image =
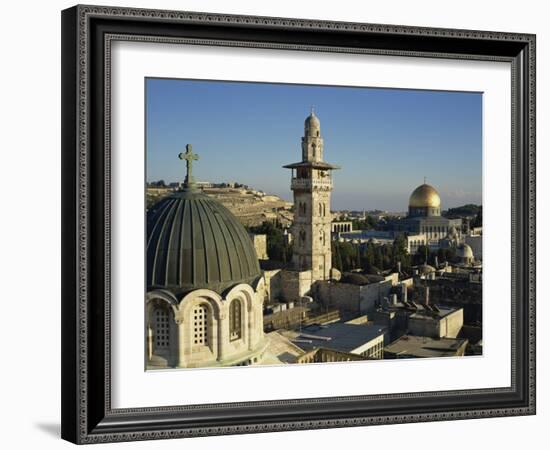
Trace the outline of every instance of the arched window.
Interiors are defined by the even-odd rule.
[[[312,146],[312,154],[314,158],[316,155],[316,147],[314,143]]]
[[[319,205],[319,216],[322,216],[323,206],[320,202]]]
[[[198,304],[193,309],[193,335],[194,337],[193,342],[195,346],[209,346],[209,331],[208,314],[208,310],[207,306],[203,304]]]
[[[242,331],[241,320],[242,316],[241,311],[241,302],[238,300],[233,300],[230,305],[229,312],[229,325],[230,341],[240,340],[242,336]]]
[[[170,342],[170,332],[169,311],[165,308],[159,307],[155,307],[153,315],[154,337],[154,350],[164,350],[169,348]]]

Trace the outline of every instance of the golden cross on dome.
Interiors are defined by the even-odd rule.
[[[193,153],[191,144],[187,144],[185,153],[181,152],[178,156],[180,160],[186,160],[186,175],[184,185],[186,187],[192,187],[194,184],[194,180],[192,174],[192,167],[193,161],[197,161],[199,158],[198,154]]]

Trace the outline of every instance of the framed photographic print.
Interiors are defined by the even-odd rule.
[[[91,6],[76,6],[62,12],[63,149],[62,437],[76,443],[88,443],[535,414],[535,35]]]

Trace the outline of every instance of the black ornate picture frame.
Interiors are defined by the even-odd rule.
[[[228,15],[91,6],[76,6],[62,12],[62,437],[76,444],[353,426],[535,414],[535,36],[530,34],[410,27],[403,26]],[[110,300],[110,212],[110,44],[116,40],[246,47],[251,48],[370,54],[509,62],[512,68],[512,143],[512,286],[511,387],[500,388],[357,396],[127,409],[113,409],[111,403]]]

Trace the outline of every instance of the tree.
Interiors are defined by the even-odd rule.
[[[342,272],[344,272],[356,269],[361,268],[359,264],[360,260],[358,257],[359,247],[348,242],[332,241],[332,265]]]
[[[475,218],[474,219],[472,222],[471,226],[474,227],[481,227],[482,225],[482,206],[480,206]]]
[[[413,263],[414,265],[418,265],[422,264],[426,262],[429,262],[432,256],[428,247],[424,245],[420,245],[417,250],[417,251],[413,256]]]
[[[401,263],[401,268],[405,270],[411,267],[411,257],[408,252],[406,239],[403,235],[399,235],[394,241],[392,247],[392,263],[393,267],[397,266],[397,262]]]
[[[353,229],[358,230],[367,230],[376,229],[377,224],[377,220],[372,216],[366,216],[365,219],[360,219],[352,220]]]
[[[286,238],[284,235],[284,230],[282,226],[278,221],[276,223],[265,221],[261,225],[248,227],[248,231],[254,234],[265,234],[267,242],[267,253],[270,259],[286,263],[292,259],[292,247],[287,244]]]
[[[332,266],[334,267],[341,272],[343,272],[343,264],[342,259],[340,253],[338,242],[333,241],[332,244]]]

